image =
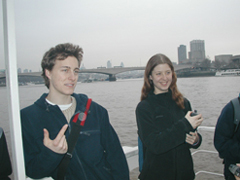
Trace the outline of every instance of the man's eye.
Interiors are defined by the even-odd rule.
[[[74,72],[78,74],[79,72],[79,70],[75,70]]]
[[[68,69],[63,69],[62,71],[64,72],[68,72]]]

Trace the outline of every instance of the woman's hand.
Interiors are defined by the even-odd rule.
[[[188,133],[190,134],[186,134],[186,140],[185,141],[190,144],[192,145],[197,143],[199,141],[199,137],[197,131],[193,132]]]
[[[238,177],[235,175],[236,180],[240,180],[240,177]],[[240,164],[237,164],[238,167],[240,167]]]
[[[203,120],[202,116],[203,115],[199,114],[195,116],[191,116],[189,115],[193,112],[192,111],[188,111],[188,112],[185,116],[185,117],[189,122],[192,126],[194,130],[195,129],[200,125],[201,125],[201,124]]]

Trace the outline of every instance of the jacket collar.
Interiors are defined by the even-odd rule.
[[[48,94],[49,93],[43,93],[41,97],[36,101],[35,100],[35,104],[48,111],[56,109],[58,109],[60,108],[56,105],[52,105],[46,102],[48,101],[45,100]],[[85,107],[88,99],[87,95],[82,94],[78,94],[74,93],[72,95],[76,100],[77,105],[76,107],[76,111],[83,111],[83,112],[85,111]]]

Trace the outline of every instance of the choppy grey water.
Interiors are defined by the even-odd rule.
[[[75,92],[87,94],[90,97],[95,101],[105,107],[109,113],[110,120],[118,135],[123,146],[137,146],[137,131],[135,115],[135,109],[140,99],[141,90],[143,83],[143,79],[131,79],[129,80],[118,80],[114,82],[79,83],[76,88]],[[203,126],[215,126],[218,117],[224,105],[230,101],[230,99],[237,97],[240,91],[240,77],[199,77],[197,78],[179,78],[177,83],[179,89],[183,94],[187,98],[191,101],[192,108],[198,110],[198,112],[203,114],[204,119]],[[30,85],[26,86],[19,86],[20,108],[26,107],[34,102],[43,93],[48,91],[44,85]],[[0,88],[0,126],[4,128],[8,142],[8,146],[11,146],[9,134],[8,110],[6,93],[6,88]],[[9,147],[9,148],[11,152],[11,147]]]

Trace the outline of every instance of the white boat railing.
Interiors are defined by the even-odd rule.
[[[209,174],[223,177],[225,176],[222,174],[213,172],[200,170],[201,171],[197,171],[195,174],[196,176],[201,173]],[[200,150],[198,150],[194,152],[193,151],[192,156],[198,153],[209,153],[218,154],[218,152],[216,151]]]
[[[200,170],[195,173],[196,176],[200,174],[208,174],[218,176],[224,177],[223,173],[219,173],[208,171]],[[197,150],[191,153],[192,155],[193,156],[197,154],[198,153],[203,153],[214,154],[218,154],[218,152],[217,151],[205,150]],[[198,131],[206,131],[213,132],[215,131],[215,127],[203,126],[199,126],[198,129]]]

